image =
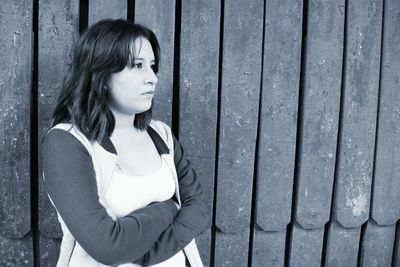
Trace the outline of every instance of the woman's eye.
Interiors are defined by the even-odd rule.
[[[133,68],[137,68],[141,69],[142,67],[142,63],[133,63],[132,66]]]

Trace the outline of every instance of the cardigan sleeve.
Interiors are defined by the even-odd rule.
[[[172,221],[178,211],[172,199],[161,202],[154,202],[125,216],[114,221],[99,202],[97,192],[96,179],[91,156],[81,142],[68,132],[60,129],[53,129],[46,135],[43,146],[43,155],[44,167],[43,172],[44,186],[50,199],[71,233],[84,250],[95,260],[106,265],[115,265],[136,260],[148,251]]]
[[[181,201],[182,205],[178,213],[171,224],[167,228],[147,253],[142,257],[134,262],[141,265],[146,266],[159,263],[171,257],[184,248],[196,236],[209,227],[210,215],[204,201],[204,195],[203,190],[197,178],[197,176],[190,162],[186,157],[184,150],[175,136],[173,136],[174,144],[174,160],[178,176]]]

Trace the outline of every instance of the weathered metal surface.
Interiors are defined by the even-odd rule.
[[[256,222],[253,239],[252,266],[320,266],[323,236],[323,225],[329,218],[339,103],[339,83],[343,82],[343,107],[336,177],[333,213],[327,233],[325,266],[356,266],[359,250],[361,257],[360,266],[391,266],[400,266],[400,230],[394,231],[400,217],[399,167],[400,39],[399,27],[400,3],[395,0],[351,0],[347,1],[347,14],[344,8],[344,1],[308,1],[307,35],[305,46],[304,107],[297,107],[301,32],[303,0],[270,1],[254,0],[245,3],[237,1],[178,1],[182,7],[180,37],[180,48],[174,40],[176,1],[154,1],[136,0],[136,22],[142,23],[155,31],[161,43],[162,58],[155,104],[155,117],[171,124],[174,53],[180,49],[179,90],[179,128],[180,138],[206,192],[206,201],[211,212],[212,202],[217,200],[215,262],[210,262],[210,228],[196,239],[205,265],[226,266],[248,266],[249,231],[254,157],[259,157]],[[38,105],[39,155],[45,132],[49,129],[52,112],[71,56],[71,48],[78,36],[79,0],[59,1],[41,0],[36,2],[4,0],[0,6],[1,51],[0,60],[4,66],[0,76],[0,185],[0,266],[33,266],[32,235],[30,231],[30,121],[32,57],[32,4],[39,4],[39,84]],[[42,187],[41,164],[39,160],[39,237],[41,266],[55,266],[58,259],[61,233],[55,211]],[[224,28],[219,151],[218,187],[214,188],[217,113],[220,12],[222,2],[225,7],[223,20]],[[105,17],[126,17],[127,1],[112,2],[91,0],[89,4],[89,25]],[[300,173],[296,207],[291,207],[297,113],[301,109],[304,116],[298,169]],[[260,116],[260,153],[255,156],[255,140],[258,120],[259,82],[262,77],[263,83]],[[344,70],[341,70],[343,15],[348,16]],[[290,208],[296,208],[294,226],[290,244],[286,244],[286,226],[290,219]],[[359,248],[361,226],[368,218],[371,204],[371,217],[363,233],[362,244]],[[262,27],[265,27],[264,55],[262,55]],[[261,78],[261,56],[264,56],[264,72]],[[380,46],[383,13],[383,42]],[[288,248],[289,262],[283,263]],[[263,26],[264,2],[266,22]],[[372,174],[375,148],[375,170]],[[214,189],[218,194],[214,201]]]
[[[254,0],[247,3],[246,8],[242,7],[238,1],[229,1],[225,6],[222,77],[220,141],[219,148],[218,188],[217,201],[217,226],[223,233],[236,233],[244,230],[249,227],[251,207],[252,182],[253,178],[255,143],[257,124],[261,62],[262,10],[260,9],[261,1]]]
[[[214,194],[214,184],[215,162],[217,115],[219,46],[220,24],[220,5],[218,1],[210,2],[204,1],[182,1],[180,59],[179,113],[179,139],[193,165],[206,196],[205,200],[209,210],[209,216],[211,225]],[[196,238],[196,239],[204,264],[209,265],[211,238],[211,230]]]
[[[386,226],[382,226],[377,224],[373,220],[369,220],[365,229],[361,251],[360,265],[363,266],[374,267],[387,266],[391,266],[392,260],[396,226],[395,224]]]
[[[396,225],[396,232],[394,252],[392,264],[392,266],[400,266],[400,221],[398,221]]]
[[[214,265],[210,266],[226,267],[237,266],[247,266],[248,260],[248,248],[249,230],[247,229],[242,232],[233,234],[229,233],[217,233],[215,241],[215,258]]]
[[[61,239],[55,238],[48,238],[43,235],[40,235],[40,266],[43,267],[52,267],[56,266],[59,257],[60,251]]]
[[[216,266],[233,266],[228,264],[234,262],[236,266],[242,266],[247,260],[248,245],[254,165],[261,72],[262,42],[263,14],[263,1],[257,0],[248,1],[245,3],[238,1],[225,1],[224,12],[223,55],[221,90],[221,110],[220,116],[217,195],[216,226],[219,230],[216,234]]]
[[[285,253],[286,235],[286,230],[278,231],[265,231],[260,228],[254,230],[253,248],[252,261],[252,266],[255,267],[275,266],[277,267],[284,266]]]
[[[343,48],[344,16],[344,1],[323,1],[313,0],[309,2],[308,10],[307,33],[304,77],[304,93],[302,110],[303,112],[300,149],[298,184],[296,196],[297,200],[295,218],[298,223],[305,229],[321,228],[330,218],[330,211],[334,177],[340,102]]]
[[[263,84],[260,117],[260,125],[257,188],[257,215],[256,222],[264,231],[279,231],[286,230],[286,225],[290,222],[291,216],[292,194],[293,184],[296,138],[298,95],[300,75],[301,29],[302,13],[302,1],[295,1],[291,0],[279,1],[269,1],[266,7],[265,23]]]
[[[395,223],[400,217],[400,112],[400,85],[399,81],[400,77],[400,29],[399,25],[400,9],[400,1],[393,0],[385,2],[382,53],[380,93],[380,104],[378,122],[375,168],[371,210],[372,216],[379,225],[390,225]]]
[[[211,237],[212,233],[211,231],[211,227],[210,227],[204,231],[199,235],[195,238],[196,245],[197,247],[204,266],[210,266],[210,257]],[[212,214],[211,212],[210,217]]]
[[[339,223],[333,220],[333,221],[329,223],[329,226],[327,234],[327,239],[325,263],[325,267],[350,266],[357,266],[357,262],[360,236],[361,231],[361,227],[350,228],[346,228],[342,227]]]
[[[0,234],[0,266],[4,267],[25,266],[34,266],[33,255],[32,238],[32,234],[28,233],[26,236],[15,239],[11,239],[4,236]]]
[[[380,51],[381,39],[382,1],[376,0],[350,0],[348,4],[347,47],[344,73],[344,96],[341,136],[337,173],[337,185],[335,197],[334,218],[345,227],[354,227],[361,226],[369,217],[372,171],[374,152],[377,104],[379,84]]]
[[[30,197],[30,109],[32,52],[32,3],[28,1],[22,1],[4,0],[0,6],[0,41],[1,45],[0,60],[2,67],[0,74],[0,189],[0,234],[5,238],[22,238],[31,230]],[[11,240],[5,239],[13,251],[17,251],[18,247],[29,241]]]
[[[127,0],[115,0],[111,1],[107,0],[89,0],[89,10],[88,22],[89,26],[103,19],[108,18],[116,19],[120,18],[125,19],[127,18]]]
[[[314,229],[310,230],[304,229],[298,224],[294,222],[293,229],[291,235],[290,253],[289,266],[295,267],[298,266],[300,267],[305,266],[313,267],[314,266],[321,266],[322,249],[323,241],[324,228]]]
[[[50,127],[52,113],[61,89],[62,81],[67,71],[67,68],[72,59],[72,48],[79,35],[79,0],[75,0],[71,1],[67,0],[57,2],[48,0],[41,0],[39,4],[39,35],[38,58],[38,117],[39,155],[41,155],[43,140],[46,133]],[[40,157],[39,166],[39,228],[41,236],[57,238],[62,238],[62,231],[57,219],[56,211],[49,201],[47,194],[43,187],[42,178],[42,161]],[[46,256],[46,251],[41,253]],[[49,254],[54,253],[49,250]]]
[[[169,125],[171,125],[172,119],[173,83],[174,50],[175,14],[175,1],[141,0],[135,0],[135,22],[143,25],[154,31],[160,44],[161,56],[161,60],[158,75],[158,83],[156,88],[152,110],[153,110],[153,118],[163,121]]]

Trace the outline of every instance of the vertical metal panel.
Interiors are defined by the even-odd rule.
[[[4,0],[0,6],[0,42],[2,46],[0,52],[0,60],[2,67],[0,74],[0,191],[1,200],[0,205],[0,265],[29,266],[33,265],[33,256],[31,226],[30,187],[30,110],[32,55],[33,40],[32,31],[32,17],[33,7],[31,1],[22,1]]]
[[[41,0],[39,7],[39,37],[38,78],[39,84],[38,91],[39,95],[38,99],[39,147],[41,152],[41,147],[45,134],[49,130],[53,111],[59,94],[64,76],[67,72],[67,68],[72,59],[72,48],[79,35],[78,31],[79,15],[79,0],[70,1],[65,0],[60,3],[48,0]],[[40,218],[39,229],[44,236],[57,238],[61,237],[61,229],[56,217],[56,213],[49,200],[42,184],[42,161],[40,161],[40,189],[41,195],[40,202]]]
[[[321,228],[329,220],[335,164],[340,100],[342,65],[344,18],[344,0],[323,2],[316,0],[310,0],[308,8],[307,33],[304,78],[304,99],[302,108],[303,112],[300,148],[299,170],[295,219],[305,229]]]
[[[380,101],[377,135],[375,168],[373,194],[371,209],[372,216],[378,224],[385,225],[390,225],[395,223],[400,217],[400,130],[400,113],[399,109],[400,101],[400,86],[399,82],[400,72],[400,29],[399,25],[400,9],[400,1],[393,0],[385,1],[384,10],[385,17],[384,22],[382,52],[381,74]]]
[[[47,238],[43,235],[42,234],[39,243],[40,241],[40,249],[41,253],[40,260],[40,267],[52,267],[56,266],[60,253],[60,251],[61,239],[51,238]]]
[[[264,231],[271,231],[286,230],[286,225],[290,222],[292,198],[296,137],[297,115],[300,64],[302,8],[302,2],[297,0],[288,0],[282,1],[277,0],[268,2],[265,8],[266,16],[265,20],[264,57],[264,66],[260,125],[257,188],[257,215],[256,222]]]
[[[337,172],[337,183],[334,214],[336,219],[345,227],[354,227],[359,226],[368,219],[370,199],[372,170],[374,149],[377,100],[379,85],[379,73],[382,7],[382,1],[376,0],[372,1],[366,0],[350,0],[348,11],[347,47],[346,56],[344,90],[345,94],[344,98],[341,135],[340,154]]]
[[[39,23],[38,68],[38,118],[39,154],[41,155],[43,139],[50,126],[52,114],[54,108],[61,89],[62,80],[67,72],[67,65],[72,61],[72,47],[79,35],[78,31],[79,15],[79,0],[66,0],[57,2],[48,0],[40,0],[39,5]],[[43,186],[42,167],[43,163],[41,159],[39,162],[39,219],[40,241],[40,257],[45,266],[55,266],[58,256],[58,246],[48,246],[48,242],[59,244],[56,240],[47,240],[53,238],[62,238],[62,233],[60,225],[58,222],[56,211],[49,201],[47,194]],[[57,253],[57,259],[53,258]]]
[[[172,107],[173,85],[174,46],[175,11],[175,1],[141,0],[136,0],[135,5],[135,23],[142,24],[154,31],[158,39],[161,49],[161,61],[158,76],[158,81],[154,98],[153,111],[153,117],[170,125],[172,121]]]
[[[108,18],[116,19],[120,18],[125,19],[127,18],[127,0],[115,0],[111,1],[107,0],[89,0],[89,11],[88,22],[89,26],[103,19]]]
[[[291,240],[290,254],[289,265],[294,267],[297,266],[310,266],[308,267],[316,266],[320,266],[322,253],[323,238],[324,230],[323,228],[317,229],[308,230],[304,229],[296,223],[294,223],[293,228]]]
[[[206,196],[205,202],[208,206],[211,224],[214,190],[214,184],[217,114],[218,80],[220,20],[220,3],[216,1],[209,3],[205,1],[182,1],[182,23],[180,52],[180,90],[179,103],[180,107],[179,138],[197,174]],[[211,231],[208,230],[196,239],[204,264],[209,265],[211,238]]]
[[[396,233],[394,249],[394,253],[392,262],[392,266],[400,266],[400,220],[399,220],[396,225]]]
[[[260,228],[256,228],[254,232],[252,262],[252,267],[263,267],[267,266],[270,267],[275,266],[277,267],[284,266],[286,231],[265,231]]]
[[[327,239],[325,263],[326,267],[349,266],[357,266],[358,251],[359,247],[360,231],[361,227],[349,228],[345,228],[341,226],[338,222],[332,221],[329,225],[327,235]]]
[[[216,266],[231,266],[232,261],[236,266],[246,266],[248,257],[248,239],[250,219],[252,186],[255,151],[261,70],[263,9],[263,0],[252,0],[245,3],[238,1],[225,1],[224,12],[223,57],[221,95],[221,103],[219,147],[216,227],[222,232],[216,232]]]
[[[10,239],[0,234],[0,266],[25,266],[29,267],[34,265],[33,256],[32,237],[32,233],[29,233],[23,237],[15,239]]]
[[[217,232],[215,243],[215,258],[214,265],[210,266],[224,266],[228,267],[235,266],[247,266],[248,260],[248,247],[249,231],[249,227],[243,231],[235,233],[227,233]]]
[[[395,232],[396,227],[395,224],[386,226],[381,226],[377,224],[373,220],[369,220],[367,223],[364,234],[361,252],[360,266],[390,266],[392,261],[393,247],[394,246]]]
[[[0,170],[0,194],[2,198],[0,205],[0,232],[10,238],[21,238],[30,231],[30,102],[31,80],[32,28],[32,3],[25,1],[19,2],[7,0],[0,5],[1,32],[0,39],[2,46],[0,57],[2,64],[2,70],[0,74],[0,140]]]
[[[263,72],[263,83],[260,116],[260,125],[258,162],[256,198],[256,224],[253,235],[253,241],[252,262],[253,266],[284,266],[286,226],[290,221],[291,211],[293,182],[296,138],[298,96],[300,67],[301,41],[302,1],[292,0],[285,1],[267,1],[265,8],[265,24]]]

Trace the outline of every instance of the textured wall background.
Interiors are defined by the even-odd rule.
[[[102,18],[128,18],[155,30],[161,44],[162,61],[155,103],[155,117],[168,123],[182,142],[206,192],[212,227],[196,239],[206,266],[400,266],[400,1],[396,0],[179,0],[56,0],[2,0],[0,4],[0,63],[0,199],[0,266],[56,266],[62,234],[55,212],[42,188],[40,155],[42,138],[49,127],[51,115],[67,65],[71,59],[71,48],[83,30]]]

